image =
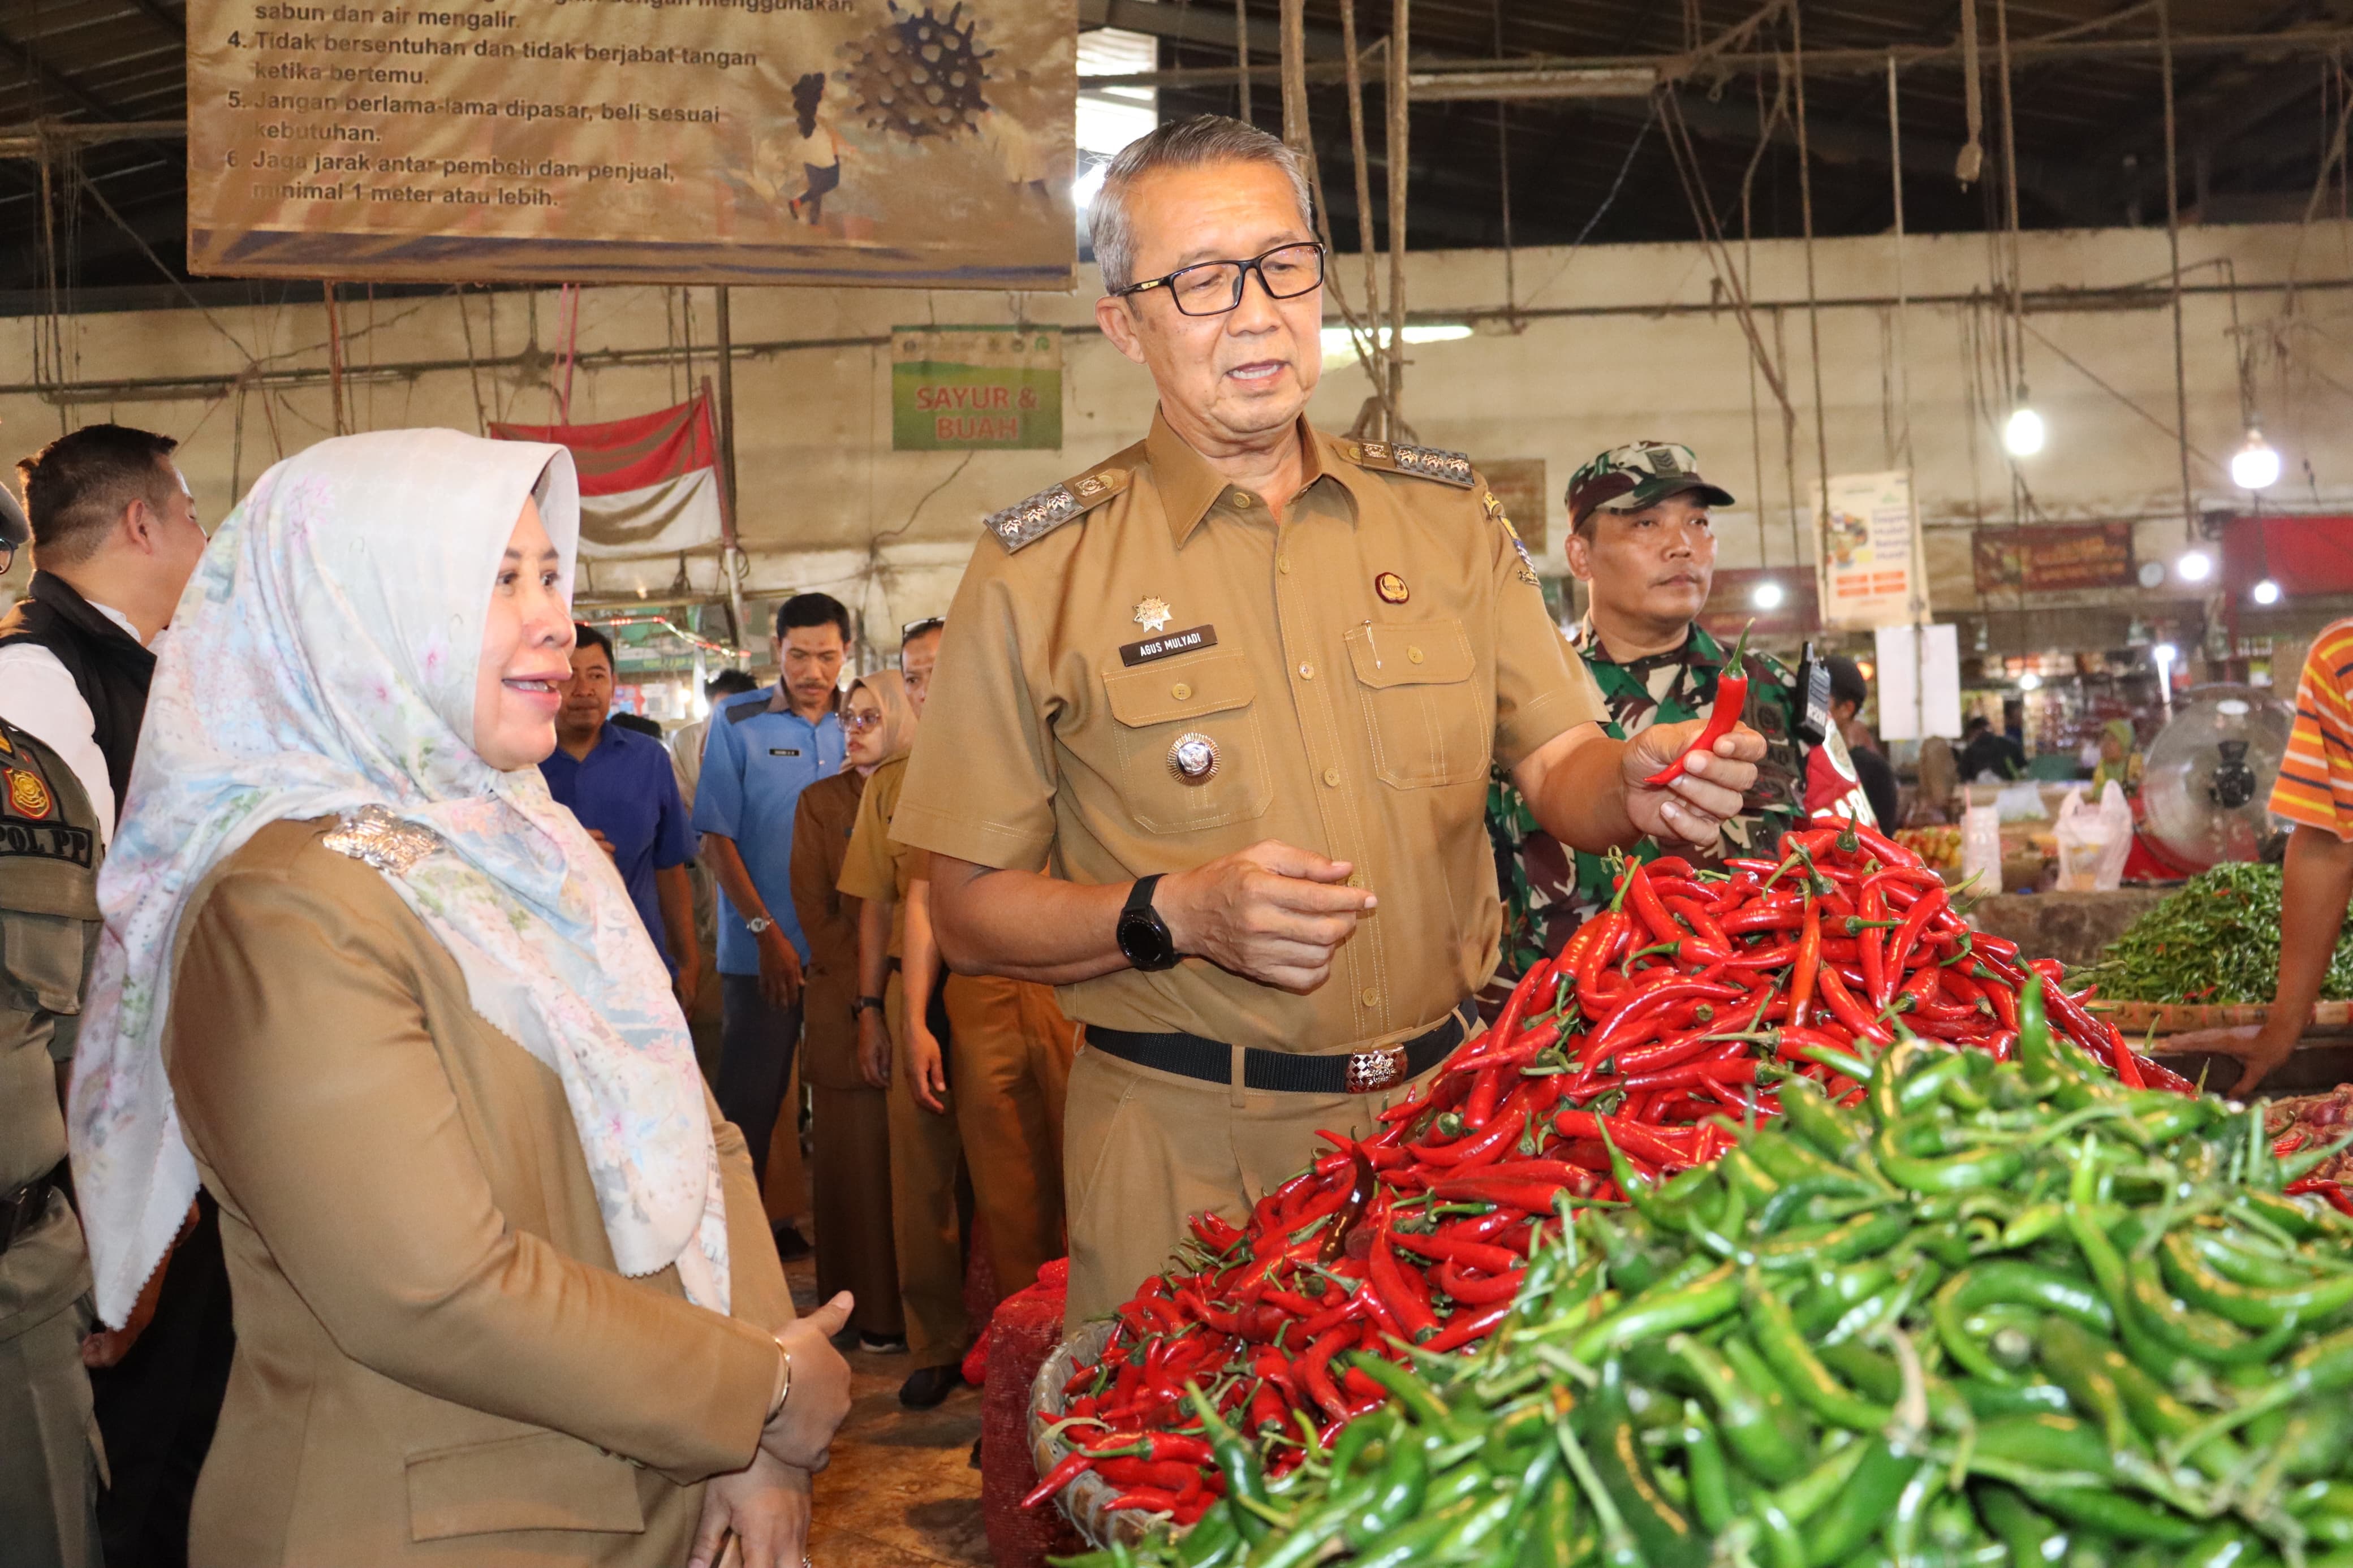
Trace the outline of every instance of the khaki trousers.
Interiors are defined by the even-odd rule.
[[[1000,1299],[1034,1284],[1040,1267],[1065,1251],[1062,1155],[1064,1103],[1075,1046],[1075,1026],[1062,1015],[1049,986],[999,977],[951,975],[945,981],[944,1002],[951,1024],[953,1102]]]
[[[962,1149],[951,1095],[947,1115],[926,1110],[913,1099],[903,992],[899,973],[892,971],[885,994],[886,1016],[893,1047],[893,1071],[887,1094],[892,1216],[900,1293],[913,1365],[919,1369],[955,1363],[964,1356],[972,1330],[963,1301],[964,1271],[956,1177]]]
[[[1384,1094],[1321,1096],[1243,1089],[1238,1065],[1230,1087],[1137,1067],[1098,1050],[1080,1049],[1068,1083],[1064,1171],[1070,1207],[1071,1276],[1066,1330],[1115,1310],[1148,1278],[1165,1268],[1192,1214],[1211,1210],[1240,1225],[1261,1196],[1304,1169],[1320,1145],[1315,1133],[1324,1128],[1359,1137],[1376,1129],[1378,1112],[1420,1086],[1403,1084]]]
[[[824,1300],[847,1289],[858,1299],[850,1322],[862,1333],[880,1339],[900,1338],[906,1331],[896,1259],[888,1091],[864,1088],[836,1089],[816,1087],[811,1089],[813,1164],[819,1175],[811,1187],[818,1292]]]
[[[92,1321],[85,1300],[73,1300],[28,1328],[13,1321],[0,1324],[0,1568],[100,1568],[101,1550],[95,1509],[100,1485],[90,1384],[80,1360],[79,1341]]]

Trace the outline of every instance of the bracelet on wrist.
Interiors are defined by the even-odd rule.
[[[792,1388],[793,1366],[791,1355],[780,1338],[776,1337],[776,1343],[781,1360],[778,1385],[766,1416],[766,1422],[773,1423],[781,1413],[788,1401]]]

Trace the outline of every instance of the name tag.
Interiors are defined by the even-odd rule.
[[[95,837],[90,829],[58,823],[30,823],[12,818],[0,821],[0,858],[13,857],[34,858],[58,860],[86,868],[91,865]]]
[[[796,748],[768,748],[768,754],[774,757],[780,757],[797,758],[803,754],[801,749]]]
[[[1216,646],[1218,639],[1213,626],[1205,625],[1192,628],[1172,632],[1124,646],[1119,650],[1124,665],[1133,667],[1178,654]]]

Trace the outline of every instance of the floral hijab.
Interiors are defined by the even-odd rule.
[[[353,814],[429,830],[421,854],[370,859],[459,963],[477,1012],[560,1076],[619,1269],[638,1277],[677,1265],[690,1300],[725,1312],[730,1290],[723,1199],[702,1080],[666,973],[611,861],[549,794],[537,768],[496,771],[472,750],[479,654],[495,574],[525,498],[535,496],[569,591],[580,523],[576,478],[565,449],[426,428],[332,438],[271,468],[214,537],[178,605],[156,671],[127,802],[99,883],[106,922],[70,1089],[72,1163],[104,1321],[120,1325],[171,1242],[199,1183],[162,1059],[178,930],[206,875],[271,822]]]

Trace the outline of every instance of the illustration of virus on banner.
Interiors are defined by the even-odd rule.
[[[964,20],[965,7],[961,0],[942,18],[928,4],[919,12],[889,0],[891,19],[867,37],[842,44],[840,52],[849,64],[836,77],[858,94],[857,111],[869,129],[909,137],[952,136],[979,129],[981,118],[991,107],[982,94],[986,75],[982,63],[993,56],[976,41],[982,23]]]

